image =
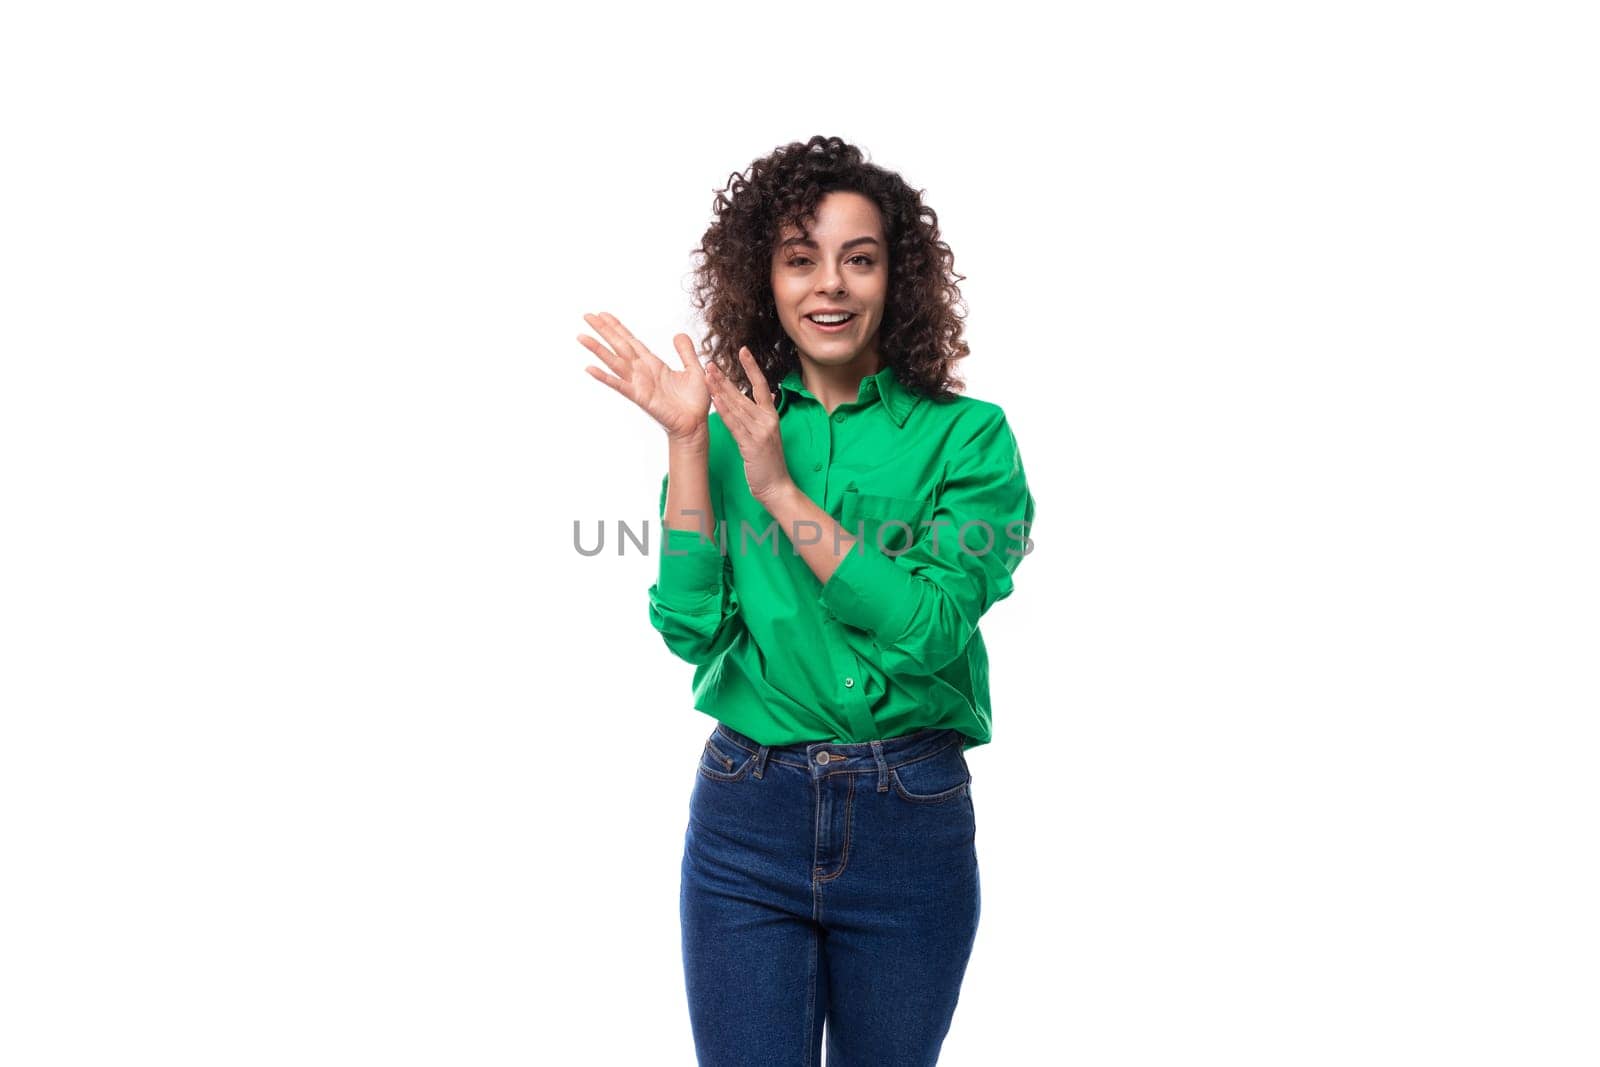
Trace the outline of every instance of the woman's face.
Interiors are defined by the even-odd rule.
[[[809,239],[801,242],[798,229],[785,228],[772,260],[772,288],[780,323],[805,358],[831,367],[862,361],[864,373],[873,373],[879,367],[877,344],[888,288],[888,249],[879,210],[873,201],[860,193],[839,191],[827,194],[820,202]],[[808,317],[829,309],[840,309],[853,315],[842,327],[819,325]]]

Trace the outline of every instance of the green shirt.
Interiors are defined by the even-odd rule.
[[[848,743],[893,737],[927,727],[952,728],[966,734],[965,749],[990,742],[988,656],[977,624],[987,609],[1010,594],[1035,511],[1015,438],[999,405],[963,396],[944,403],[909,391],[888,366],[860,383],[858,398],[828,413],[793,370],[775,394],[788,471],[800,490],[860,539],[824,585],[795,550],[790,535],[750,493],[737,443],[716,411],[709,414],[708,475],[719,540],[664,526],[657,581],[648,589],[650,621],[674,654],[694,666],[694,707],[765,745],[826,741]],[[831,535],[800,527],[797,537],[831,543]],[[668,479],[663,477],[658,514],[665,515]]]

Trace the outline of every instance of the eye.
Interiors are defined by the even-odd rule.
[[[867,254],[857,254],[849,259],[847,262],[855,262],[860,261],[863,266],[869,267],[873,265],[873,261]],[[799,266],[810,261],[808,257],[801,256],[797,256],[787,260],[788,266]]]

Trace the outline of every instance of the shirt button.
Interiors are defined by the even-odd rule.
[[[829,762],[830,756],[828,752],[824,751],[819,753],[818,753],[816,758],[818,763],[822,765],[826,765]]]
[[[815,471],[821,471],[823,466],[821,462],[815,462],[813,469]]]
[[[835,423],[842,423],[845,417],[843,413],[837,413],[833,416]]]
[[[854,679],[852,677],[848,677],[844,679],[844,683],[847,688],[853,687],[854,683]]]

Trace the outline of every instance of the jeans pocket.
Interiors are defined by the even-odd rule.
[[[722,738],[714,732],[712,737],[708,738],[702,752],[698,768],[700,775],[715,781],[728,782],[740,780],[749,772],[755,754]]]
[[[919,804],[940,804],[965,795],[970,787],[971,775],[962,751],[961,737],[957,733],[949,744],[935,752],[909,763],[902,763],[889,771],[892,788],[902,799]]]

